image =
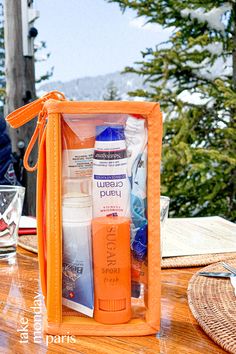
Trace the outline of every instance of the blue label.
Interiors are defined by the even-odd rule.
[[[124,179],[128,178],[126,176],[126,174],[122,174],[118,175],[94,175],[94,179],[99,180],[113,180],[120,179]]]

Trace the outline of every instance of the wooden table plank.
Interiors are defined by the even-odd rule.
[[[163,232],[163,257],[187,256],[214,253],[236,252],[236,224],[217,216],[213,216],[211,217],[187,218],[170,218],[166,220]]]
[[[42,333],[42,342],[39,344],[34,343],[34,314],[32,309],[34,298],[39,290],[38,271],[38,265],[37,256],[19,248],[17,256],[17,264],[8,265],[4,262],[0,262],[0,275],[1,279],[0,296],[0,353],[9,354],[14,353],[18,354],[60,353],[103,354],[110,353],[115,354],[142,353],[155,354],[153,353],[173,354],[177,353],[184,354],[197,353],[220,354],[225,352],[210,339],[200,328],[193,317],[188,307],[186,290],[189,280],[197,268],[174,269],[162,270],[162,310],[161,331],[157,336],[129,337],[97,337],[93,336],[89,337],[76,336],[76,343],[49,343],[47,348],[46,341],[46,337]],[[20,344],[20,322],[21,318],[28,319],[29,325],[29,342],[24,344]]]

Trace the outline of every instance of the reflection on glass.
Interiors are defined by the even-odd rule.
[[[160,199],[160,210],[161,234],[161,255],[162,253],[163,247],[165,240],[165,227],[166,221],[168,217],[169,206],[170,202],[170,198],[165,196],[161,196]]]
[[[17,238],[19,221],[21,216],[22,209],[24,197],[25,189],[24,187],[16,186],[9,186],[1,185],[0,188],[0,260],[14,256],[16,253]]]

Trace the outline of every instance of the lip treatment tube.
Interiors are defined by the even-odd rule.
[[[128,322],[131,317],[131,282],[130,237],[130,221],[127,217],[111,216],[95,218],[92,222],[92,233],[94,276],[94,289],[95,293],[94,314],[94,319],[99,322],[106,324],[116,324]]]

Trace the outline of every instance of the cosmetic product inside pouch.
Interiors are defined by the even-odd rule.
[[[162,121],[159,104],[147,102],[85,102],[67,101],[62,93],[53,91],[11,113],[6,119],[12,127],[18,128],[38,115],[38,123],[25,153],[24,164],[28,171],[37,170],[37,221],[38,249],[41,285],[47,311],[44,323],[44,329],[46,333],[57,335],[81,335],[136,336],[154,334],[160,330],[160,167],[162,132]],[[131,147],[136,125],[140,130],[140,136],[136,136],[138,142],[145,135],[145,143],[139,153]],[[28,161],[30,153],[37,139],[39,144],[38,160],[34,166],[29,166]],[[140,278],[140,268],[135,275],[135,264],[145,263],[145,275]],[[144,173],[140,174],[141,168],[145,169]],[[135,222],[142,219],[146,222]],[[136,189],[133,183],[138,183]]]

